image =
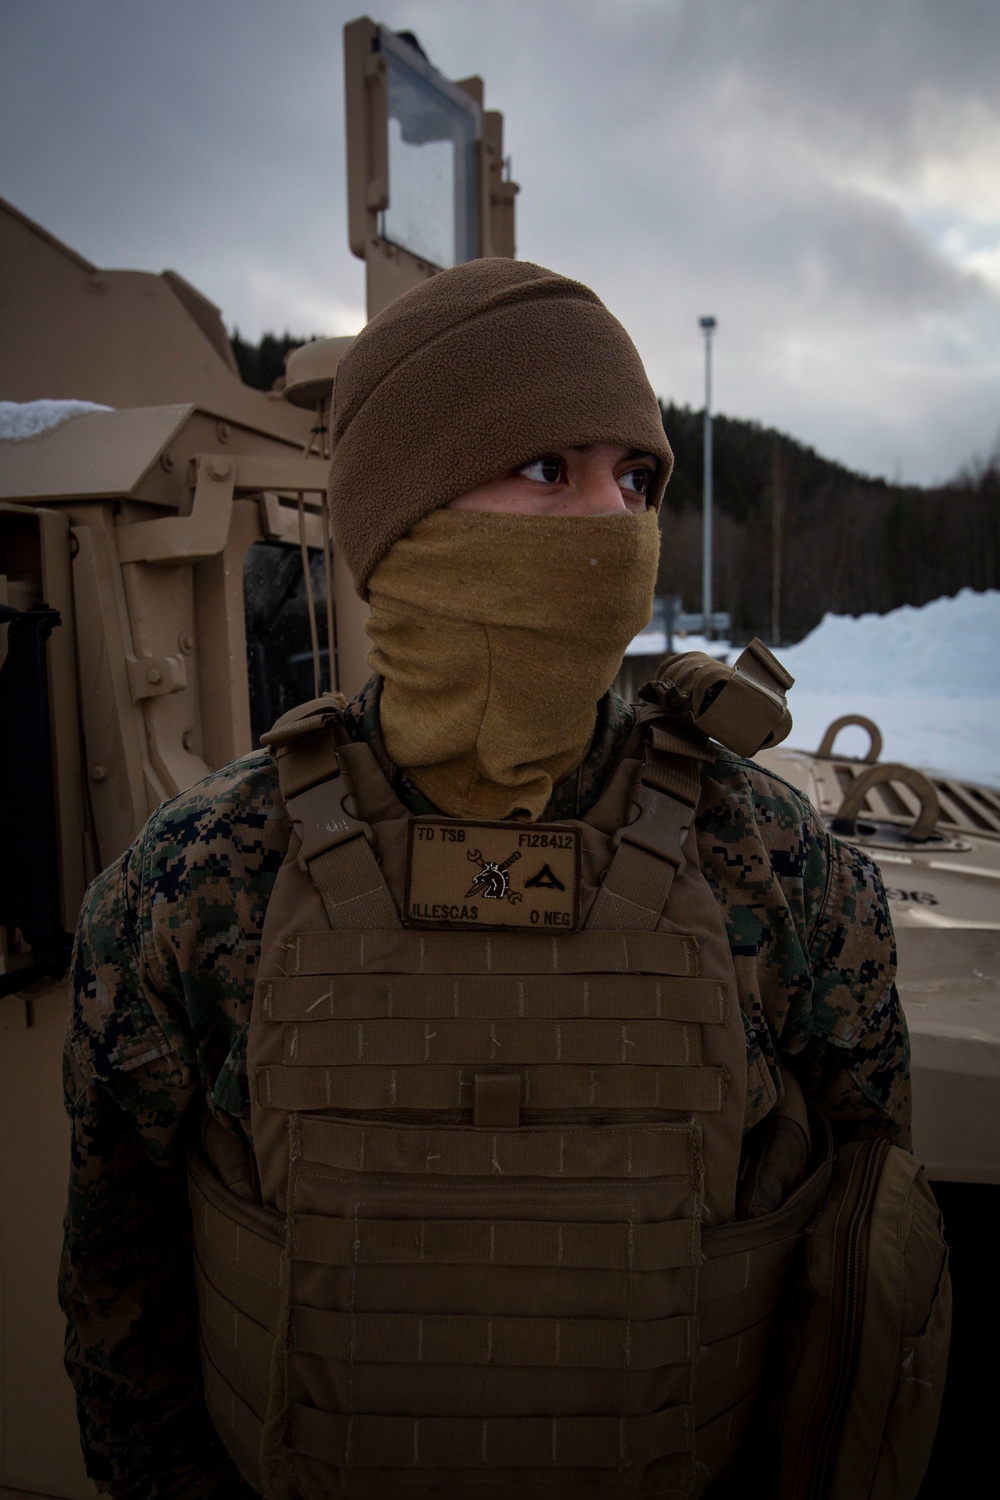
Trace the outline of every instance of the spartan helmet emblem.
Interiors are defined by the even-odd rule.
[[[485,899],[506,899],[512,904],[519,904],[523,900],[521,892],[511,892],[507,869],[520,858],[520,851],[515,850],[502,862],[484,861],[480,850],[469,850],[466,858],[480,866],[479,872],[474,879],[465,899],[475,896]]]

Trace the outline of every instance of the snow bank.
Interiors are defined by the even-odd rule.
[[[953,598],[943,597],[920,608],[905,606],[882,616],[869,614],[857,618],[829,615],[799,644],[779,649],[777,655],[796,679],[795,694],[859,692],[893,696],[927,695],[943,698],[1000,698],[1000,591],[975,592],[966,588]]]
[[[845,714],[862,714],[877,723],[885,741],[880,760],[901,762],[951,777],[1000,788],[1000,700],[981,697],[952,697],[884,695],[871,693],[829,694],[800,693],[797,685],[788,696],[794,724],[787,743],[794,748],[815,751],[828,725]],[[847,728],[836,739],[837,752],[852,756],[863,756],[868,750],[868,734],[858,728]]]
[[[955,597],[943,597],[919,608],[906,606],[882,616],[871,614],[857,618],[829,615],[801,642],[776,653],[797,681],[788,698],[795,723],[788,743],[798,748],[815,751],[829,723],[850,712],[873,718],[884,735],[883,761],[899,761],[952,776],[1000,787],[1000,591],[974,592],[966,588]],[[664,632],[650,629],[634,640],[627,654],[661,655],[666,649]],[[836,749],[851,756],[867,751],[867,735],[859,729],[847,729],[838,739]],[[674,650],[724,650],[730,663],[738,649],[692,637],[675,637]]]
[[[42,399],[23,403],[0,400],[0,440],[19,441],[36,436],[74,417],[93,412],[112,410],[107,406],[79,400],[54,400]]]
[[[701,652],[731,661],[740,653],[728,640],[707,640],[704,636],[692,634],[687,635],[675,634],[673,638],[673,652]],[[663,656],[667,655],[667,638],[665,630],[651,627],[634,638],[626,649],[625,655]]]
[[[901,761],[948,775],[1000,787],[1000,590],[976,593],[966,588],[954,598],[944,597],[919,608],[906,606],[882,616],[842,617],[829,615],[802,642],[777,653],[797,681],[788,698],[795,723],[788,743],[800,748],[815,750],[828,724],[845,713],[861,713],[877,722],[885,738],[882,761]],[[867,748],[867,736],[859,729],[848,729],[837,740],[838,751],[861,755]]]

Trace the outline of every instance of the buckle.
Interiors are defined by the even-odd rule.
[[[302,841],[297,859],[300,868],[305,872],[310,862],[335,847],[354,838],[363,836],[371,843],[373,838],[370,826],[349,814],[343,806],[343,799],[348,793],[348,786],[340,775],[331,780],[323,781],[287,800],[286,804],[294,829]]]
[[[696,809],[641,781],[631,800],[640,806],[640,816],[613,835],[613,846],[616,850],[621,842],[625,842],[667,861],[679,868],[684,864],[683,846],[694,819]]]

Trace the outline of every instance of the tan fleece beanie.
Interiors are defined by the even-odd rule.
[[[634,345],[622,326],[588,287],[528,262],[486,257],[446,270],[395,300],[361,332],[339,365],[333,397],[330,493],[334,538],[363,598],[375,566],[418,521],[478,485],[513,470],[553,448],[607,442],[651,453],[659,462],[647,498],[658,509],[673,461],[655,398]]]
[[[379,716],[387,752],[437,808],[449,815],[494,820],[515,816],[538,819],[555,785],[581,762],[593,738],[597,703],[613,681],[627,644],[650,619],[660,534],[654,512],[552,517],[443,509],[425,518],[392,548],[371,576],[370,663],[384,678]]]

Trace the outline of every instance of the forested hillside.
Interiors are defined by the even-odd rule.
[[[730,610],[737,639],[756,633],[771,641],[796,642],[827,614],[884,613],[903,604],[920,605],[966,586],[981,590],[1000,586],[1000,465],[997,461],[937,489],[895,485],[851,472],[784,434],[752,422],[720,416],[714,419],[715,560],[714,575],[715,607]],[[703,452],[703,412],[665,405],[662,418],[677,460],[662,515],[663,544],[659,586],[663,592],[681,594],[688,609],[700,609]]]
[[[919,605],[967,586],[979,590],[1000,587],[1000,459],[935,490],[895,485],[852,472],[786,435],[753,422],[719,416],[714,419],[715,554],[714,607],[730,611],[737,640],[757,634],[772,642],[796,642],[827,614],[885,613],[903,604]],[[700,609],[703,448],[703,413],[661,402],[664,425],[677,461],[662,513],[663,544],[659,580],[660,592],[681,595],[687,610]],[[306,341],[300,336],[267,334],[255,345],[234,332],[231,342],[243,380],[266,390],[283,374],[285,353]]]
[[[266,332],[256,344],[242,338],[237,328],[230,336],[230,342],[240,375],[245,384],[261,390],[270,390],[278,379],[284,376],[284,365],[287,354],[310,340],[305,337],[293,335],[286,331],[282,336]]]

